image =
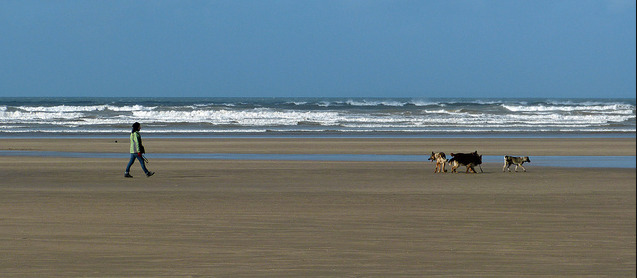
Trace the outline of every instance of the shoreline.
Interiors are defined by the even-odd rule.
[[[264,154],[244,153],[240,154],[234,153],[154,153],[145,155],[146,159],[181,160],[197,160],[242,161],[312,161],[335,162],[339,161],[348,162],[417,162],[424,163],[428,162],[428,154],[414,155],[372,154]],[[635,168],[635,156],[532,156],[533,166],[550,167],[583,168]],[[32,157],[71,158],[108,159],[108,158],[125,159],[129,155],[118,153],[91,153],[44,151],[8,151],[0,150],[0,157]],[[482,155],[482,164],[494,164],[502,161],[502,156],[486,156]]]

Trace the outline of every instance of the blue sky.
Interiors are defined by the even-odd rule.
[[[443,97],[615,97],[636,98],[636,9],[634,0],[536,0],[532,1],[488,0],[393,1],[381,0],[314,0],[140,1],[50,1],[0,1],[0,97],[37,96],[244,97]]]

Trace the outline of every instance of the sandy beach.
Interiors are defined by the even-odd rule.
[[[503,173],[501,163],[483,165],[484,174],[433,174],[434,163],[400,162],[266,161],[153,159],[148,166],[156,175],[146,179],[137,163],[132,168],[133,179],[122,178],[127,161],[128,139],[94,139],[0,139],[0,150],[24,150],[123,153],[123,159],[0,156],[0,272],[3,277],[429,277],[514,277],[537,276],[579,277],[634,277],[636,273],[636,168],[593,168],[525,166],[529,172]],[[432,151],[469,152],[476,150],[485,155],[572,156],[635,156],[635,138],[515,138],[362,139],[358,138],[173,139],[143,138],[148,153],[249,153],[426,154]]]
[[[576,156],[616,156],[635,155],[635,138],[458,138],[404,138],[398,139],[376,138],[295,138],[286,139],[276,138],[227,138],[215,139],[195,138],[185,139],[153,138],[149,139],[145,137],[144,144],[149,153],[244,153],[307,154],[396,154],[410,155],[428,154],[432,151],[455,152],[472,152],[477,150],[484,155],[507,155]],[[127,153],[129,146],[129,139],[124,137],[113,139],[97,139],[93,138],[83,139],[74,138],[58,139],[0,139],[0,150],[56,151],[75,152]]]

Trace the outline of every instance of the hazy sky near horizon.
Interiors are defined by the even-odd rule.
[[[548,0],[526,1],[494,0],[333,0],[119,1],[58,0],[54,1],[0,1],[0,97],[30,96],[219,97],[469,97],[482,98],[505,97],[613,97],[636,98],[636,9],[634,0]]]

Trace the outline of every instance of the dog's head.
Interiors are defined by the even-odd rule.
[[[529,162],[530,163],[531,162],[528,156],[524,156],[526,157],[523,157],[523,161],[525,162]]]
[[[436,153],[432,152],[430,158],[429,156],[428,160],[432,161],[436,159],[435,156],[435,154]]]

